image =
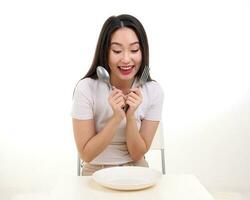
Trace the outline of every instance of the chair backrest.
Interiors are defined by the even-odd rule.
[[[164,139],[163,124],[164,123],[160,122],[153,140],[151,146],[150,145],[150,150],[160,150],[161,152],[162,171],[163,175],[164,174],[166,173],[165,164],[165,150]],[[79,155],[77,155],[77,175],[80,176],[80,173],[82,165]]]
[[[163,126],[162,122],[160,122],[155,135],[153,139],[152,143],[150,147],[150,149],[154,149],[152,150],[156,149],[157,150],[164,149],[164,137]]]
[[[165,152],[164,137],[163,124],[164,123],[160,122],[155,135],[151,144],[150,149],[151,150],[160,150],[161,152],[161,156],[162,172],[164,174],[166,174],[165,159]]]

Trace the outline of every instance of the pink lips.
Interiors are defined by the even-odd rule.
[[[126,69],[119,68],[120,71],[122,75],[128,75],[132,72],[134,67],[130,67],[132,68]]]

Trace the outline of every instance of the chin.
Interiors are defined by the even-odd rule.
[[[122,80],[130,80],[134,78],[134,76],[130,76],[124,77],[125,76],[120,76],[118,77]]]

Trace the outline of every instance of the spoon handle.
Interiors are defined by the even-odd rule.
[[[106,84],[108,85],[109,90],[113,90],[113,88],[111,84],[110,83]]]
[[[129,105],[127,103],[123,109],[125,113],[126,113],[129,108]],[[135,81],[135,79],[134,79],[130,87],[131,89]]]

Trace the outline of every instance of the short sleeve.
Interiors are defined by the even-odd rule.
[[[72,105],[72,109],[71,114],[72,118],[78,119],[82,120],[93,119],[93,101],[92,94],[90,86],[91,85],[90,80],[92,80],[88,78],[86,79],[82,79],[77,85],[74,92]]]
[[[149,105],[146,113],[144,119],[149,120],[156,121],[160,121],[162,116],[163,103],[164,99],[164,95],[163,91],[161,87],[157,82],[153,82],[150,87],[149,89],[149,93],[150,95],[148,96],[149,100]]]

